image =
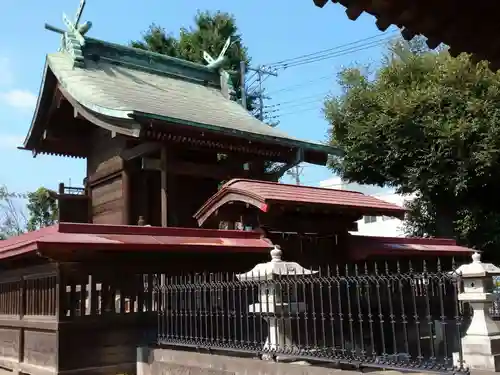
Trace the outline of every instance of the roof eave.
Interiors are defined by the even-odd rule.
[[[35,140],[34,135],[41,125],[40,124],[40,118],[42,118],[45,113],[47,106],[41,104],[46,101],[48,96],[55,90],[57,83],[56,79],[48,82],[47,77],[50,71],[49,66],[48,59],[46,59],[44,68],[42,81],[39,90],[39,94],[37,99],[37,103],[35,109],[32,119],[30,127],[23,143],[23,149],[30,150],[35,150]]]
[[[339,156],[343,155],[343,152],[338,148],[331,146],[307,142],[299,140],[276,137],[267,136],[235,129],[225,129],[217,126],[176,118],[151,113],[147,113],[138,111],[133,111],[132,118],[143,118],[175,123],[202,129],[231,136],[240,136],[257,141],[261,141],[265,142],[271,140],[278,144],[286,146],[301,148],[305,150],[320,152],[330,155]]]

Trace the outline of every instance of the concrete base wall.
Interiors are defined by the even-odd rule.
[[[329,375],[338,372],[342,370],[322,367],[311,366],[304,362],[298,362],[294,364],[277,363],[269,361],[264,361],[257,359],[240,358],[217,355],[203,354],[163,349],[138,348],[137,357],[137,375]],[[342,375],[360,374],[343,370]]]

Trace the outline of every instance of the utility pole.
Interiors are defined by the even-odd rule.
[[[264,121],[264,99],[268,99],[270,98],[264,95],[264,91],[262,86],[264,78],[264,76],[272,76],[277,77],[277,72],[268,68],[261,66],[254,68],[248,68],[257,73],[258,93],[259,104],[258,115],[259,120]]]
[[[287,171],[287,174],[294,178],[296,186],[297,185],[301,185],[301,181],[300,178],[302,174],[303,170],[303,167],[301,167],[297,165],[298,166],[293,167],[291,170]]]
[[[241,99],[241,103],[242,107],[246,110],[247,109],[246,94],[245,79],[246,81],[246,62],[244,61],[240,61],[240,83]]]
[[[246,76],[246,72],[249,71],[256,73],[257,77],[256,81],[257,85],[256,95],[259,101],[257,112],[257,116],[259,120],[264,121],[264,99],[268,99],[270,98],[264,95],[263,82],[265,80],[265,76],[277,76],[277,71],[263,66],[251,67],[247,67],[245,62],[241,60],[240,65],[240,81],[241,79],[240,88],[242,93],[241,96],[241,104],[246,110],[247,106],[246,101],[247,103],[246,91],[247,87],[245,86]]]

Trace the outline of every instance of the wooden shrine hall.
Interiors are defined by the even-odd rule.
[[[329,155],[340,153],[337,148],[297,139],[256,119],[232,99],[227,74],[216,62],[207,66],[86,37],[90,23],[79,24],[83,1],[74,22],[67,21],[67,30],[46,26],[63,35],[61,51],[47,55],[38,101],[31,125],[22,149],[41,157],[46,154],[87,159],[86,177],[82,188],[60,187],[56,194],[60,213],[59,224],[0,242],[0,373],[31,374],[135,374],[136,346],[156,340],[157,305],[154,288],[157,274],[181,275],[186,271],[207,274],[218,272],[236,273],[245,271],[268,258],[269,250],[276,244],[281,245],[286,258],[310,265],[350,264],[376,257],[449,258],[472,252],[447,239],[379,238],[356,236],[356,221],[367,215],[404,217],[405,211],[401,207],[355,192],[280,184],[277,180],[290,168],[302,162],[325,165]]]

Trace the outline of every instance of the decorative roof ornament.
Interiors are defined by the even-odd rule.
[[[213,59],[212,56],[205,51],[203,51],[203,56],[204,60],[208,63],[207,67],[211,69],[220,69],[225,61],[225,54],[230,46],[231,44],[231,37],[228,37],[219,55],[216,59]]]
[[[223,69],[222,66],[226,60],[225,54],[231,45],[231,37],[228,37],[218,57],[215,59],[208,53],[205,51],[203,51],[203,56],[204,60],[208,63],[207,67],[214,70],[218,70],[220,75],[221,81],[221,86],[223,95],[228,99],[235,95],[235,91],[232,82],[230,73]]]
[[[72,22],[64,12],[62,15],[62,20],[66,27],[66,31],[45,23],[45,29],[61,34],[61,46],[59,50],[68,52],[73,58],[74,64],[78,66],[83,65],[83,53],[82,48],[85,44],[85,35],[90,29],[93,24],[89,21],[80,24],[81,17],[86,4],[86,0],[80,0],[79,6],[76,13],[73,21]]]

